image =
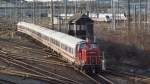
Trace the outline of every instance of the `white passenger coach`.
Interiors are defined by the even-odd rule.
[[[66,34],[59,32],[55,31],[39,26],[35,25],[31,23],[21,22],[20,22],[16,25],[18,26],[17,30],[20,32],[27,34],[32,37],[41,42],[47,46],[51,48],[59,53],[64,56],[65,56],[66,59],[69,59],[69,61],[74,62],[75,62],[76,50],[76,45],[79,43],[84,42],[84,40],[70,36]]]

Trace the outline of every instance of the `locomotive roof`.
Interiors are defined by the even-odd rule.
[[[21,25],[28,28],[38,32],[49,37],[61,42],[62,43],[71,47],[74,48],[76,47],[76,43],[77,44],[80,42],[84,41],[84,40],[71,36],[64,33],[58,32],[47,28],[43,27],[30,23],[22,22],[20,22],[16,25]]]

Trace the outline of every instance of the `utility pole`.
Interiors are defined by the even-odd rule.
[[[57,31],[61,32],[61,15],[60,17],[61,12],[61,5],[59,0],[57,0],[56,6],[60,7],[60,8],[57,9],[56,13],[58,17],[58,25],[57,28],[58,26]]]
[[[141,30],[141,4],[141,0],[139,0],[139,29],[140,31],[137,32],[140,32]]]
[[[51,26],[54,31],[54,26],[53,13],[53,0],[51,0]]]
[[[134,3],[134,28],[136,34],[136,5],[135,0],[133,1]]]
[[[131,17],[130,12],[130,0],[128,0],[128,31],[130,31],[130,25],[131,27],[130,22]]]
[[[34,24],[35,22],[35,0],[33,0],[33,11],[32,20]]]
[[[127,32],[127,39],[128,37],[127,41],[128,39],[128,44],[132,43],[131,42],[130,39],[131,41],[130,37],[130,33],[131,29],[130,26],[131,28],[130,19],[131,19],[130,12],[130,0],[128,0],[127,4],[128,10],[128,20],[127,25],[128,23]]]
[[[67,33],[68,26],[67,23],[67,6],[68,0],[64,0],[65,10],[65,32]]]
[[[149,33],[150,31],[150,0],[148,0],[148,29],[147,29]]]
[[[20,1],[20,13],[21,17],[20,15],[21,20],[19,21],[23,21],[23,9],[24,11],[23,6],[23,1]]]
[[[18,12],[17,5],[18,7],[17,0],[15,0],[16,4],[15,2],[15,18],[18,23],[18,18],[17,15],[18,17]]]
[[[115,6],[116,8],[115,3],[117,3],[113,0],[111,0],[111,4],[112,16],[112,29],[115,30],[116,28],[116,11]]]
[[[77,12],[77,0],[75,2],[75,15]]]
[[[99,4],[100,6],[99,2],[101,1],[97,0],[96,0],[96,4],[95,2],[96,6],[96,8],[97,18],[99,18]]]

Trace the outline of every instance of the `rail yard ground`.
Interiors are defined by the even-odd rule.
[[[19,35],[21,34],[16,33],[15,25],[13,26],[9,26],[10,24],[9,22],[5,22],[5,24],[2,24],[0,34],[0,46],[1,56],[2,58],[3,54],[6,56],[8,55],[14,57],[12,60],[18,59],[25,63],[27,63],[33,65],[32,67],[37,67],[42,69],[38,71],[40,71],[46,74],[50,77],[50,76],[54,77],[57,76],[67,78],[65,79],[69,81],[68,82],[72,81],[72,84],[76,83],[77,82],[85,84],[95,84],[93,81],[83,75],[79,72],[73,69],[71,65],[67,63],[62,60],[60,60],[56,57],[51,55],[52,52],[47,52],[48,49],[44,46],[42,45],[38,45],[38,43],[34,43],[31,39],[27,39],[29,38],[25,36],[24,37]],[[0,58],[1,60],[0,66],[6,67],[3,69],[3,73],[5,69],[6,71],[7,72],[11,72],[11,70],[24,73],[34,73],[38,74],[35,72],[30,71],[32,70],[22,68],[21,66],[16,66],[18,65],[12,64],[15,62],[10,63],[6,61],[8,61],[8,59]],[[19,84],[23,84],[18,82],[12,81],[11,81],[12,79],[9,81]],[[43,82],[42,84],[48,84],[44,82]],[[28,80],[27,79],[26,84],[27,84]],[[39,84],[37,83],[32,83],[35,84]],[[29,80],[32,80],[32,76],[31,79]],[[8,75],[8,73],[6,73],[7,75]],[[1,77],[3,77],[2,74]],[[46,71],[44,71],[45,69]],[[47,73],[45,72],[47,71]],[[6,76],[8,77],[10,76]],[[6,80],[5,78],[4,80]],[[24,80],[23,78],[22,80]],[[13,28],[10,28],[11,27]],[[17,77],[16,78],[17,80]]]
[[[28,82],[28,80],[31,80],[36,81],[32,84],[39,84],[35,82],[41,82],[39,83],[45,84],[49,83],[50,77],[51,76],[55,77],[56,79],[58,75],[63,80],[60,76],[62,76],[66,78],[68,78],[69,83],[71,79],[72,81],[70,82],[85,84],[94,84],[96,83],[83,75],[79,72],[73,69],[71,65],[57,58],[58,55],[56,55],[50,53],[54,53],[46,47],[42,45],[36,41],[25,35],[19,34],[21,33],[16,32],[16,21],[10,21],[10,19],[6,18],[1,18],[0,25],[0,60],[2,60],[0,63],[0,73],[1,71],[0,79],[3,80],[2,82],[6,82],[9,84],[12,82],[19,84],[23,84],[12,80],[15,76],[18,80],[22,80],[26,81],[24,83]],[[120,62],[123,60],[128,60],[125,62],[129,62],[132,64],[136,64],[137,62],[131,60],[131,58],[127,54],[121,55],[123,54],[117,54],[118,50],[120,50],[124,51],[122,46],[119,46],[119,44],[111,42],[105,41],[105,38],[103,41],[101,40],[102,36],[101,37],[102,32],[100,29],[102,24],[97,24],[94,30],[98,32],[94,32],[97,36],[100,47],[105,51],[106,51],[106,61],[108,61],[106,65],[107,65],[106,68],[112,68],[109,70],[117,71],[117,69],[123,71],[129,71],[133,69],[134,75],[130,76],[120,75],[115,72],[111,72],[117,74],[113,74],[107,73],[101,75],[103,75],[107,78],[114,82],[114,84],[148,84],[149,82],[149,76],[145,76],[145,78],[139,77],[135,74],[138,72],[134,72],[134,68],[129,68],[129,66],[126,67],[122,66]],[[17,61],[18,59],[20,64],[25,66],[35,68],[32,70],[23,68],[23,67],[14,64],[19,62]],[[135,50],[134,53],[132,52],[128,52],[137,55],[136,52],[135,48],[129,47],[130,46],[125,46],[125,48],[133,50]],[[44,80],[45,75],[43,74],[42,73],[49,74],[45,77],[48,77],[48,80]],[[7,80],[5,79],[1,79],[3,76],[11,78]],[[48,24],[43,24],[41,23],[42,26],[48,26]],[[36,72],[33,70],[38,70],[42,74]],[[112,52],[114,48],[117,51]],[[14,57],[13,58],[13,59],[8,57],[7,56]],[[119,59],[120,59],[117,63],[115,61]],[[140,72],[145,74],[147,73],[145,72]],[[42,77],[40,81],[38,78]],[[11,72],[16,74],[10,74]],[[39,21],[41,22],[36,22],[39,23],[44,21]],[[10,58],[11,59],[13,60],[11,62]],[[25,65],[27,64],[31,64],[29,65]],[[53,74],[57,74],[57,76],[55,75]],[[23,63],[20,62],[21,60]],[[33,65],[34,66],[30,66],[30,65]],[[122,55],[122,57],[119,56]],[[6,56],[6,57],[4,57],[2,56]],[[27,81],[24,80],[27,79]],[[104,22],[103,25],[105,24]],[[124,53],[126,52],[121,52]],[[29,73],[34,73],[32,74]]]
[[[150,73],[149,65],[150,66],[149,60],[150,58],[150,49],[149,44],[150,42],[149,37],[149,33],[145,31],[147,30],[137,28],[137,29],[132,28],[129,30],[127,26],[128,25],[127,22],[120,22],[118,27],[114,30],[110,27],[112,23],[101,22],[97,22],[94,24],[94,28],[95,34],[97,37],[97,41],[99,44],[100,48],[104,51],[105,55],[106,65],[106,69],[117,72],[125,73],[129,73],[133,75],[134,75],[138,74],[147,76],[148,79],[150,77],[149,73]],[[134,25],[138,25],[136,24],[131,24]],[[128,82],[126,83],[128,84]],[[133,84],[132,82],[131,84]],[[144,28],[144,25],[143,26]]]
[[[113,66],[117,65],[118,67],[120,64],[120,67],[123,66],[122,68],[127,66],[128,65],[130,66],[128,67],[135,66],[139,68],[144,70],[143,72],[144,74],[144,71],[148,71],[146,72],[149,73],[149,67],[150,65],[149,60],[150,58],[149,47],[150,49],[149,45],[150,41],[148,37],[149,37],[149,33],[147,32],[139,34],[141,32],[139,31],[135,32],[137,33],[133,33],[134,29],[132,29],[132,32],[128,32],[127,28],[124,27],[124,25],[128,25],[123,23],[122,24],[123,27],[121,27],[119,28],[114,31],[110,29],[107,28],[108,25],[110,25],[110,23],[98,23],[100,24],[95,24],[95,28],[94,28],[96,36],[97,36],[100,46],[106,54],[107,62],[110,62],[107,64],[115,64],[111,66]],[[137,68],[136,72],[138,70]]]

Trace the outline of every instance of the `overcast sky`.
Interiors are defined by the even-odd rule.
[[[45,2],[48,1],[52,1],[50,0],[35,0],[37,1],[41,1]],[[88,1],[90,0],[76,0],[79,1]],[[63,0],[52,0],[55,1],[65,1]],[[25,0],[28,1],[34,1],[32,0]],[[75,0],[68,0],[71,1],[77,1]],[[95,1],[96,0],[92,0],[90,1]]]

